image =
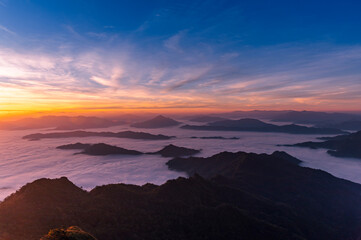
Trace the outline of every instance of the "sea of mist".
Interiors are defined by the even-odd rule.
[[[80,150],[56,150],[56,146],[78,142],[87,143],[107,143],[128,149],[132,149],[144,152],[152,152],[157,151],[169,144],[196,149],[202,149],[201,153],[197,155],[207,157],[223,151],[235,152],[240,151],[260,153],[271,153],[277,150],[285,151],[303,161],[303,166],[324,170],[338,177],[359,183],[361,183],[361,160],[348,158],[336,158],[328,155],[324,149],[318,150],[303,148],[277,146],[277,144],[291,144],[306,141],[317,141],[318,135],[296,135],[280,133],[232,132],[187,130],[176,127],[160,129],[136,129],[126,126],[119,126],[111,128],[90,130],[87,131],[120,131],[129,130],[176,136],[176,138],[168,140],[141,140],[97,137],[79,138],[47,139],[36,141],[29,141],[21,138],[25,135],[38,132],[49,132],[49,130],[0,131],[0,201],[17,190],[25,184],[40,178],[54,178],[65,176],[77,185],[89,190],[98,185],[113,183],[124,183],[142,185],[146,183],[162,184],[168,180],[187,175],[181,172],[170,171],[165,164],[170,158],[165,158],[158,155],[124,156],[90,156],[81,154],[73,155]],[[208,136],[237,137],[241,138],[236,140],[214,139],[192,139],[191,136],[200,137]]]

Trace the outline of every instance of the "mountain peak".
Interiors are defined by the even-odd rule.
[[[166,117],[162,115],[158,115],[152,119],[172,119],[167,117]]]
[[[173,157],[190,156],[199,153],[201,150],[194,149],[182,147],[179,147],[172,144],[169,144],[159,151],[155,153],[157,153],[161,154],[164,157]]]
[[[175,126],[180,124],[181,123],[170,118],[166,117],[162,115],[159,115],[155,117],[149,120],[148,120],[141,122],[135,123],[131,125],[132,127],[141,128],[161,128],[166,127]]]

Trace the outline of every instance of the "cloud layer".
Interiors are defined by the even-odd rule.
[[[259,26],[245,17],[253,19],[253,15],[246,11],[247,6],[210,1],[206,3],[196,1],[191,4],[178,4],[153,8],[130,24],[135,27],[128,29],[118,24],[104,23],[102,27],[86,26],[72,23],[56,22],[59,30],[52,32],[42,25],[43,32],[30,34],[15,28],[0,25],[0,108],[7,110],[106,109],[155,109],[176,108],[227,109],[285,109],[356,110],[361,100],[361,46],[357,44],[337,44],[325,41],[295,41],[285,42],[281,38],[275,43],[271,41],[261,44],[253,38],[253,44],[248,43],[253,30],[249,26]],[[7,3],[3,8],[9,8]],[[273,28],[276,32],[281,29]]]
[[[361,100],[361,70],[357,68],[357,63],[361,61],[361,47],[335,48],[327,47],[320,53],[314,54],[312,45],[299,48],[287,46],[277,46],[271,49],[255,49],[219,54],[203,49],[199,52],[195,49],[169,49],[169,42],[165,42],[163,49],[156,53],[138,52],[135,46],[118,46],[113,49],[96,48],[73,53],[59,49],[55,52],[17,50],[0,47],[0,85],[2,90],[0,94],[1,104],[3,108],[10,104],[20,106],[30,101],[35,105],[58,104],[63,107],[76,105],[79,107],[96,102],[99,108],[109,106],[121,106],[125,108],[150,107],[158,108],[175,106],[213,108],[278,108],[299,108],[342,109],[345,104],[355,108]]]

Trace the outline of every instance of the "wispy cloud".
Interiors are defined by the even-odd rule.
[[[164,45],[167,49],[175,51],[180,53],[183,52],[183,51],[180,45],[181,40],[184,35],[185,35],[186,31],[184,30],[172,36],[164,41]]]
[[[83,47],[79,45],[70,45],[49,50],[38,48],[30,50],[0,47],[0,87],[5,90],[0,93],[1,105],[18,103],[19,109],[24,102],[34,102],[45,105],[51,103],[55,106],[77,102],[77,108],[91,104],[96,108],[142,108],[170,108],[174,106],[181,106],[209,108],[266,108],[272,106],[276,108],[289,108],[293,107],[306,108],[341,108],[346,105],[354,108],[361,99],[360,87],[361,71],[357,64],[361,59],[361,50],[360,46],[338,47],[323,45],[305,45],[301,46],[281,45],[264,48],[246,48],[229,51],[220,51],[206,44],[193,46],[184,45],[179,53],[180,41],[189,41],[190,35],[178,33],[162,42],[162,46],[145,50],[136,42],[124,41],[117,45],[99,45]],[[87,34],[74,33],[70,30],[69,34],[76,34],[87,41]],[[104,35],[103,44],[113,36]]]
[[[183,72],[178,75],[174,76],[177,79],[172,80],[171,83],[166,83],[167,86],[165,88],[166,92],[170,92],[181,88],[189,84],[204,80],[204,78],[207,74],[211,67],[202,67],[204,68],[194,69],[184,69],[180,70]]]
[[[16,33],[10,30],[6,27],[2,25],[0,25],[0,30],[5,31],[7,33],[14,35],[16,35]]]

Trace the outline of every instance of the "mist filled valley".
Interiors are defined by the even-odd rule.
[[[0,140],[1,151],[0,156],[1,161],[0,176],[2,180],[0,187],[1,199],[16,191],[20,187],[27,183],[40,178],[55,178],[66,176],[77,185],[89,190],[99,185],[114,183],[124,183],[142,185],[147,183],[162,184],[170,179],[174,179],[180,176],[188,176],[183,172],[170,171],[165,164],[170,158],[152,155],[129,156],[125,155],[91,156],[80,154],[74,155],[78,150],[60,150],[56,148],[61,145],[75,143],[104,143],[128,149],[144,152],[158,151],[168,144],[202,150],[195,156],[208,157],[223,151],[236,152],[241,151],[259,153],[271,153],[275,151],[284,151],[303,161],[300,165],[327,171],[335,176],[359,183],[361,183],[361,160],[354,158],[338,158],[328,155],[325,149],[305,149],[277,146],[285,144],[294,144],[309,141],[321,141],[316,139],[325,135],[310,135],[279,133],[240,132],[220,131],[200,131],[181,129],[177,126],[164,128],[150,129],[141,129],[123,125],[114,127],[92,130],[98,132],[107,131],[112,132],[127,131],[127,130],[175,136],[175,138],[167,140],[152,140],[101,138],[96,137],[47,139],[31,141],[22,138],[26,135],[37,132],[45,133],[54,132],[48,129],[1,131]],[[215,136],[222,137],[227,139],[198,139],[204,137],[213,137]]]
[[[322,127],[327,124],[337,122],[341,125],[348,120],[358,122],[361,116],[357,114],[285,111],[261,111],[239,112],[235,111],[221,114],[168,116],[147,114],[111,118],[84,116],[44,116],[3,122],[0,136],[0,176],[2,180],[0,187],[0,225],[6,230],[0,235],[0,239],[36,239],[43,235],[45,240],[63,236],[81,236],[94,239],[93,234],[101,239],[117,239],[121,235],[128,239],[153,239],[161,237],[164,228],[174,228],[178,229],[165,234],[166,238],[183,239],[184,228],[192,229],[192,233],[186,238],[201,239],[205,231],[199,230],[213,225],[212,239],[246,236],[253,239],[267,237],[278,239],[316,238],[320,232],[328,238],[337,239],[349,230],[347,236],[352,237],[358,234],[359,212],[358,201],[361,201],[361,163],[360,147],[361,131],[349,130],[347,123],[344,129]],[[245,228],[231,231],[233,224],[237,225],[243,222],[252,229],[263,229],[263,233]],[[307,224],[301,223],[301,229],[294,227],[302,219],[307,219]],[[275,209],[282,212],[278,218],[271,215]],[[315,219],[313,211],[321,212],[322,218]],[[15,232],[10,229],[20,226],[25,230]],[[286,122],[277,120],[279,115],[286,116]],[[293,115],[298,115],[297,120],[303,119],[302,123],[295,123]],[[294,212],[303,212],[301,216],[294,216]],[[218,223],[220,218],[225,218],[226,222]],[[284,206],[277,206],[278,201],[283,202]],[[205,222],[202,214],[209,215]],[[158,210],[159,203],[165,206]],[[333,230],[337,224],[340,230]],[[185,211],[176,213],[178,208]],[[336,209],[330,213],[329,207]],[[180,198],[173,199],[178,193]],[[70,226],[65,229],[58,226]],[[340,201],[341,194],[345,201]],[[50,229],[48,235],[44,235]]]

